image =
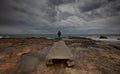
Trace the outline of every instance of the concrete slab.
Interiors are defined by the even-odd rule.
[[[55,42],[52,47],[48,53],[48,56],[47,54],[46,59],[49,59],[47,60],[52,59],[68,59],[72,60],[74,58],[70,50],[64,42],[65,41],[60,40],[62,41]]]

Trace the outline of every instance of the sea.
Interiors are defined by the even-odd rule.
[[[120,39],[120,34],[62,34],[62,38],[66,39],[70,37],[84,37],[93,39],[98,40],[100,36],[106,36],[108,40],[109,39],[112,40],[116,40]],[[45,38],[52,39],[57,38],[57,34],[0,34],[0,38]]]
[[[57,34],[0,34],[0,38],[45,38],[52,39],[57,38]],[[100,36],[105,36],[109,39],[120,39],[120,34],[62,34],[62,38],[76,37],[84,37],[94,39],[99,39]]]

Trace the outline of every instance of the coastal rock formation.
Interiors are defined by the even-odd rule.
[[[120,38],[117,38],[117,40],[120,40]]]
[[[61,63],[62,64],[56,64],[52,66],[48,67],[47,67],[45,62],[46,62],[45,58],[48,53],[54,42],[54,40],[44,39],[0,39],[0,46],[1,44],[0,53],[0,74],[119,74],[120,72],[120,51],[119,47],[116,47],[117,44],[118,46],[120,42],[119,41],[112,43],[114,44],[107,42],[97,41],[90,39],[73,39],[63,40],[70,49],[75,57],[75,65],[72,67],[68,67]],[[2,46],[3,45],[5,46]]]
[[[107,39],[107,37],[105,36],[101,36],[98,38],[103,39]]]

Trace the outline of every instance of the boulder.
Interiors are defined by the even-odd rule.
[[[120,40],[120,38],[117,38],[117,40]]]
[[[99,39],[107,39],[107,37],[105,36],[100,36]]]

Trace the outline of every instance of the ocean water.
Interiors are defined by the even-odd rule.
[[[57,38],[57,34],[0,34],[0,38],[32,38],[30,37],[39,38],[43,37],[50,38]],[[101,34],[62,34],[62,38],[68,38],[69,36],[78,37],[83,37],[95,39],[100,39],[98,38],[102,35]],[[120,38],[120,34],[105,34],[102,36],[105,36],[109,39],[116,39]]]

